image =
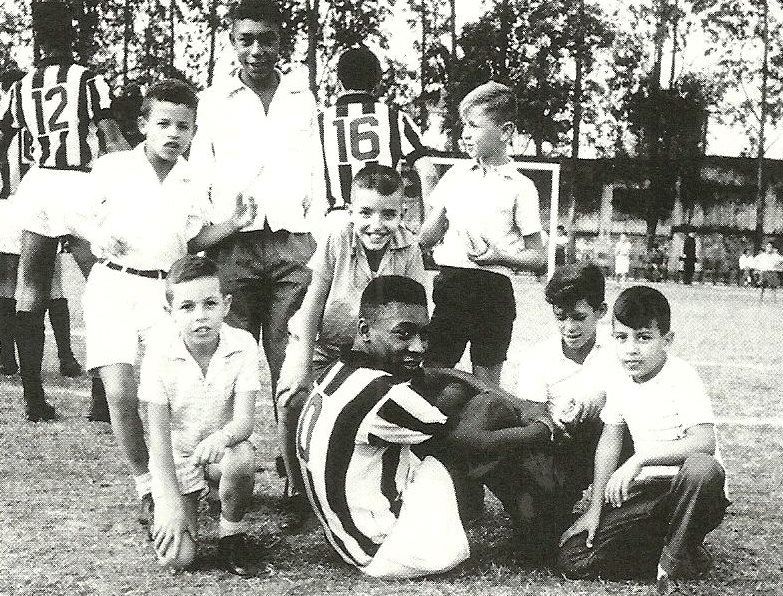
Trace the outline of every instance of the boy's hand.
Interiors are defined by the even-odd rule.
[[[580,516],[561,536],[559,543],[561,547],[572,537],[585,532],[587,533],[585,543],[588,548],[592,548],[594,537],[599,525],[601,513],[600,508],[590,507],[587,511]]]
[[[503,261],[502,253],[483,236],[474,237],[466,231],[465,235],[467,254],[469,259],[478,264],[482,265],[501,264]]]
[[[257,206],[253,197],[249,196],[246,203],[242,193],[239,193],[236,198],[236,202],[234,211],[231,217],[232,226],[236,228],[236,230],[240,230],[250,224],[255,220],[257,213]]]
[[[190,533],[191,537],[195,538],[196,532],[193,522],[184,515],[184,505],[180,502],[171,504],[161,503],[155,512],[152,536],[156,552],[161,559],[168,558],[175,558],[179,553],[182,537],[185,532]]]
[[[227,446],[225,434],[221,431],[216,431],[200,442],[195,448],[191,457],[197,465],[204,465],[210,463],[217,463],[221,460]]]
[[[605,502],[610,504],[615,507],[619,507],[630,497],[630,489],[635,477],[640,473],[642,466],[636,458],[632,456],[612,474],[605,489],[604,496]]]

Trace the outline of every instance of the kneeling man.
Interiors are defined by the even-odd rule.
[[[416,577],[448,571],[469,557],[470,553],[458,506],[454,482],[444,465],[431,455],[421,460],[411,453],[411,446],[447,435],[447,415],[411,387],[411,379],[419,373],[427,342],[428,313],[425,289],[418,282],[399,276],[380,276],[371,281],[362,294],[357,334],[352,350],[318,381],[300,416],[297,434],[297,452],[302,468],[308,497],[330,543],[345,561],[371,576],[390,579]]]

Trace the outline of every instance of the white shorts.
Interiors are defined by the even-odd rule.
[[[0,200],[0,253],[15,254],[20,254],[20,248],[21,230],[19,226],[19,215],[17,202],[13,196],[5,200]]]
[[[48,237],[57,237],[74,232],[73,224],[77,213],[81,211],[86,200],[85,195],[88,191],[89,173],[73,170],[55,170],[35,167],[30,169],[21,181],[15,195],[20,217],[19,224],[21,228]]]
[[[96,263],[88,277],[83,297],[83,306],[86,335],[86,365],[89,370],[108,365],[122,363],[135,365],[146,340],[153,329],[173,323],[165,309],[165,280],[148,278],[110,269],[101,263]]]
[[[445,572],[455,567],[470,556],[469,544],[459,514],[453,482],[446,468],[435,457],[427,456],[415,470],[412,480],[403,493],[403,504],[397,521],[369,564],[361,569],[366,575],[386,579],[401,579],[418,577]]]

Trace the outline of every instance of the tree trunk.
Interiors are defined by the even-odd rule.
[[[457,107],[455,99],[456,78],[455,73],[455,67],[457,60],[456,10],[456,0],[450,0],[450,19],[449,23],[450,31],[451,50],[449,60],[449,67],[447,97],[447,108],[449,112],[452,125],[450,132],[451,151],[458,151],[460,137],[459,130],[459,120]]]
[[[678,0],[675,0],[674,3],[672,15],[672,46],[671,65],[669,81],[669,89],[673,88],[676,77],[676,58],[678,50],[678,35],[679,11]]]
[[[122,74],[123,87],[128,86],[129,60],[129,49],[133,28],[131,0],[125,0],[123,11],[123,51]]]
[[[209,53],[207,75],[207,86],[211,86],[214,76],[215,58],[216,36],[218,24],[216,10],[216,0],[210,0],[208,20],[209,38]]]
[[[655,236],[659,215],[658,204],[660,192],[668,192],[660,182],[663,175],[662,163],[663,159],[658,142],[660,135],[660,122],[657,116],[651,129],[648,145],[651,184],[650,191],[647,196],[646,217],[647,250],[651,251],[655,241]],[[654,41],[655,45],[655,60],[650,81],[650,95],[660,95],[661,85],[663,45],[666,35],[666,0],[657,0],[656,13],[656,28]]]
[[[754,246],[756,253],[760,250],[763,243],[766,194],[764,170],[765,146],[765,128],[768,111],[767,101],[769,69],[769,48],[770,44],[769,35],[768,2],[765,0],[762,4],[763,29],[762,30],[764,49],[763,55],[761,97],[759,134],[758,143],[757,168],[756,226],[754,240]]]
[[[422,31],[420,49],[421,53],[420,58],[420,86],[419,127],[423,133],[428,126],[428,117],[426,101],[427,62],[427,43],[429,34],[428,19],[426,0],[421,0],[420,8],[421,14]]]
[[[510,36],[512,24],[511,8],[508,0],[502,0],[502,6],[500,16],[501,20],[500,25],[500,53],[498,62],[500,69],[498,76],[501,82],[507,82],[509,73],[508,58],[508,54],[510,42]]]
[[[174,65],[175,51],[175,11],[176,9],[175,0],[170,0],[169,13],[169,56],[168,67],[169,76],[173,77],[175,73]]]
[[[308,36],[307,61],[309,72],[309,83],[311,91],[317,99],[318,94],[317,71],[317,54],[318,30],[319,0],[307,0],[307,16]]]
[[[566,225],[568,236],[568,248],[566,258],[568,262],[573,261],[575,254],[575,237],[573,229],[575,218],[575,203],[576,187],[578,179],[579,165],[580,134],[582,114],[582,100],[584,69],[584,24],[585,0],[580,0],[579,5],[575,56],[576,60],[576,68],[574,85],[573,108],[573,133],[571,147],[571,172],[572,178],[567,197],[568,213]]]

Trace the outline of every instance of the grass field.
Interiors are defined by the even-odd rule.
[[[434,580],[385,583],[368,580],[339,561],[316,528],[300,536],[278,536],[270,559],[274,572],[268,577],[243,580],[209,567],[215,541],[215,520],[202,514],[202,568],[175,576],[161,571],[134,518],[137,499],[108,424],[89,424],[84,417],[88,404],[88,379],[66,380],[59,378],[53,343],[48,335],[45,367],[50,397],[63,419],[52,423],[24,423],[19,379],[0,380],[0,595],[33,594],[127,594],[132,595],[309,594],[501,595],[647,594],[651,586],[634,582],[570,582],[547,570],[533,569],[516,560],[508,545],[510,531],[496,500],[489,498],[489,513],[470,529],[473,558],[458,569]],[[777,373],[783,369],[783,302],[759,304],[755,290],[731,287],[659,285],[673,303],[674,351],[695,364],[708,385],[719,421],[720,442],[727,467],[733,503],[723,524],[706,539],[717,564],[707,580],[682,583],[682,594],[783,594],[783,556],[781,546],[783,487],[783,389]],[[265,470],[258,474],[254,506],[250,517],[254,535],[276,535],[281,484],[273,472],[273,425],[268,391],[258,406],[257,427],[268,440],[258,455]],[[514,340],[504,379],[512,380],[523,348],[553,332],[551,313],[543,302],[541,286],[526,278],[515,283],[519,308]],[[84,356],[79,307],[80,280],[69,263],[66,292],[72,299],[77,357]],[[617,295],[619,285],[609,284],[609,302]]]

